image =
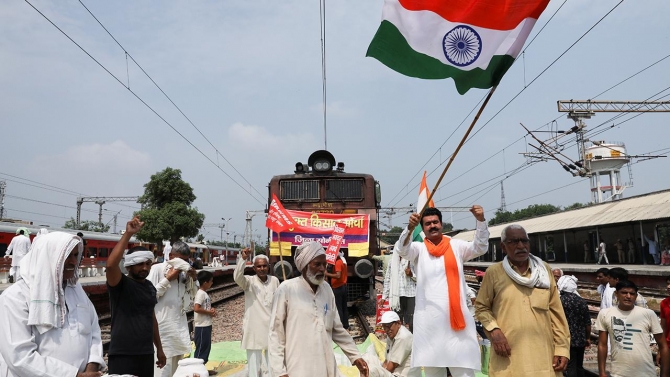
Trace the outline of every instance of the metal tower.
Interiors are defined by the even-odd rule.
[[[138,195],[133,197],[78,197],[77,200],[76,227],[79,228],[80,224],[80,217],[81,207],[84,202],[93,202],[99,205],[99,222],[102,226],[102,207],[106,202],[119,201],[131,201],[135,202],[139,199]]]
[[[507,212],[505,197],[504,187],[503,182],[505,181],[501,180],[500,182],[501,186],[501,202],[499,210],[501,212]]]
[[[626,187],[632,187],[632,180],[626,184],[621,180],[620,169],[630,162],[631,158],[636,157],[628,155],[623,142],[608,142],[597,140],[589,140],[584,137],[586,126],[583,120],[591,118],[597,112],[613,112],[617,113],[670,112],[670,101],[614,101],[568,100],[557,102],[558,112],[568,112],[567,117],[574,121],[576,126],[571,129],[575,132],[579,156],[577,165],[582,169],[576,169],[577,175],[589,177],[593,202],[598,203],[610,200],[620,200]],[[609,176],[609,184],[604,186],[601,182],[601,176]],[[585,146],[587,141],[591,142],[591,146]],[[603,193],[609,194],[603,197]],[[573,168],[568,164],[569,169]]]

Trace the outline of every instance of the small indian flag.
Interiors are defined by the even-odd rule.
[[[421,211],[426,203],[430,194],[427,184],[426,179],[426,171],[424,171],[420,187],[419,194],[417,202],[416,211]],[[421,224],[414,229],[412,237],[413,241],[423,242],[425,235],[422,229]],[[434,207],[434,203],[432,199],[427,207]]]
[[[382,22],[367,51],[367,56],[374,57],[393,70],[408,76],[426,79],[436,79],[453,78],[459,93],[463,94],[472,88],[489,88],[498,84],[518,55],[537,20],[550,0],[385,0],[382,15]]]

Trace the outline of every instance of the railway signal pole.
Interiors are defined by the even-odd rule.
[[[5,197],[6,183],[5,181],[0,181],[0,220],[4,219],[5,215],[4,204]]]
[[[106,202],[125,201],[130,201],[137,202],[140,198],[137,196],[130,197],[78,197],[77,200],[76,227],[78,229],[80,225],[80,221],[81,207],[84,202],[93,202],[99,205],[99,217],[98,215],[100,225],[102,226],[102,207]]]

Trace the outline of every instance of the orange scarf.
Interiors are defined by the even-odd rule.
[[[451,247],[449,237],[443,236],[442,241],[436,246],[425,237],[424,242],[430,255],[437,257],[443,256],[445,269],[446,281],[448,288],[449,302],[450,320],[451,328],[457,331],[465,329],[465,322],[461,306],[460,279],[457,261]]]

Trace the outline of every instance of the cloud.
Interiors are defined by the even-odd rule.
[[[284,151],[291,151],[290,155],[297,151],[309,151],[313,149],[312,147],[317,144],[314,135],[310,133],[300,134],[293,134],[289,133],[278,135],[273,134],[264,127],[253,125],[246,125],[238,121],[231,126],[228,131],[230,143],[238,148],[253,148],[254,151],[264,151],[267,153],[278,153],[285,154]]]
[[[37,155],[33,162],[33,169],[41,172],[70,173],[74,171],[91,173],[112,174],[119,173],[130,174],[147,172],[151,165],[151,157],[146,153],[134,149],[123,141],[118,140],[108,144],[101,144],[97,143],[86,145],[79,145],[71,147],[61,154],[49,155]]]

